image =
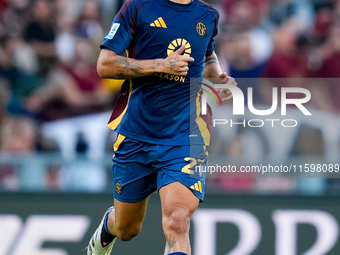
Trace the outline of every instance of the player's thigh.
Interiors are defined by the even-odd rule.
[[[197,208],[200,200],[188,187],[179,182],[174,182],[169,184],[162,187],[159,191],[161,201],[163,220],[163,226],[169,224],[176,222],[183,224],[187,224],[187,227],[189,227],[190,219],[192,215]]]
[[[150,154],[144,150],[151,150],[151,145],[146,145],[141,142],[126,138],[120,144],[118,149],[115,152],[113,159],[113,167],[112,167],[114,191],[114,198],[122,202],[131,203],[139,202],[144,200],[157,190],[157,173],[155,167],[149,164]]]
[[[145,217],[147,206],[149,199],[149,197],[148,197],[142,201],[130,203],[132,202],[123,202],[116,199],[114,199],[115,213],[115,223],[117,231],[122,230],[128,230],[133,228],[137,229],[136,231],[140,230]]]

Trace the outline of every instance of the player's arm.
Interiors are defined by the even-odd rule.
[[[186,56],[182,56],[181,54],[185,49],[185,45],[184,45],[176,51],[165,59],[139,60],[118,55],[118,54],[110,50],[105,48],[101,50],[97,63],[97,71],[101,78],[118,79],[125,79],[136,78],[151,75],[157,73],[164,73],[181,76],[186,76],[189,69],[187,64],[194,61],[194,59],[190,57]]]
[[[210,56],[206,57],[204,70],[203,75],[204,77],[208,79],[211,78],[220,78],[221,74],[223,74],[223,72],[220,66],[219,61],[217,56],[214,51]]]
[[[204,78],[209,79],[220,79],[219,83],[224,84],[228,84],[232,85],[237,86],[237,84],[234,78],[230,77],[226,72],[223,72],[220,66],[219,61],[217,56],[214,51],[210,56],[206,57],[204,70],[203,73]],[[232,98],[232,96],[231,92],[227,89],[226,90],[220,89],[219,93],[224,93],[228,96],[222,99],[223,102]]]

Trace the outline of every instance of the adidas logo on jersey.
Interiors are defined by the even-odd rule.
[[[151,22],[150,26],[153,27],[168,28],[167,27],[162,17],[160,17],[152,23]]]
[[[199,191],[201,194],[202,192],[202,186],[201,181],[198,181],[198,182],[191,186],[190,188],[194,190]]]

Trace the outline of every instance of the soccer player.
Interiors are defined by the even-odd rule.
[[[99,226],[90,241],[87,250],[88,255],[111,254],[112,247],[117,238],[127,242],[140,233],[149,197],[156,189],[160,195],[162,210],[162,224],[166,240],[165,255],[191,255],[189,236],[190,220],[200,201],[204,199],[205,180],[202,176],[193,174],[193,169],[206,161],[210,135],[209,124],[200,114],[200,84],[190,82],[190,78],[220,78],[226,83],[235,85],[235,81],[221,70],[214,49],[214,38],[217,34],[219,14],[213,7],[199,0],[128,0],[121,8],[102,44],[97,66],[98,73],[102,78],[117,79],[126,79],[122,86],[122,90],[108,126],[119,134],[114,147],[115,153],[113,158],[114,206],[107,210]]]

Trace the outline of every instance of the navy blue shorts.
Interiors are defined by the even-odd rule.
[[[114,146],[115,152],[113,159],[113,183],[114,197],[118,200],[124,202],[138,202],[143,200],[155,191],[158,190],[164,186],[174,182],[179,182],[189,188],[199,200],[203,202],[205,190],[205,179],[201,171],[195,171],[206,163],[208,154],[205,146],[201,145],[182,146],[162,145],[147,143],[136,140],[119,135]]]

